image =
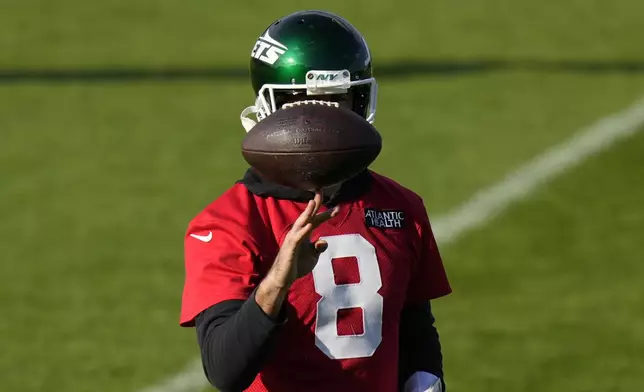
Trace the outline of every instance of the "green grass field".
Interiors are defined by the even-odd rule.
[[[180,371],[197,356],[195,331],[179,329],[178,316],[183,278],[182,237],[189,220],[241,175],[245,166],[238,149],[243,133],[237,114],[254,99],[247,81],[239,77],[181,80],[40,81],[0,77],[0,304],[0,391],[138,391]],[[386,144],[374,167],[424,196],[431,216],[445,215],[476,192],[583,127],[644,97],[644,55],[641,49],[643,3],[633,0],[578,0],[538,2],[523,0],[399,2],[332,0],[323,7],[343,14],[364,32],[376,58],[375,71],[381,87],[377,125]],[[442,336],[450,392],[644,391],[644,250],[644,135],[643,131],[545,185],[492,222],[441,248],[455,294],[436,302],[435,311]],[[85,2],[77,0],[0,0],[0,73],[11,71],[199,67],[245,68],[254,39],[271,19],[297,9],[321,5],[287,0],[276,3],[148,0]],[[494,65],[484,69],[474,66],[482,62]]]

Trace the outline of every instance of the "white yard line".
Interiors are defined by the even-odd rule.
[[[181,371],[177,373],[157,384],[141,390],[140,392],[192,392],[199,391],[209,385],[207,379],[205,378],[203,369],[201,364],[201,360],[197,359],[192,362]]]
[[[623,111],[603,118],[588,127],[582,129],[566,141],[547,150],[542,154],[512,172],[501,181],[474,194],[472,198],[454,210],[444,215],[432,219],[435,233],[439,244],[444,245],[455,241],[463,234],[487,223],[513,203],[526,197],[541,185],[575,166],[590,157],[608,148],[617,141],[628,138],[640,130],[644,124],[644,101],[640,101]],[[158,384],[145,389],[139,392],[195,392],[208,385],[203,373],[200,361],[196,360],[179,373]]]
[[[628,138],[638,132],[644,125],[644,99],[624,110],[603,118],[591,125],[582,129],[561,144],[554,146],[512,172],[499,182],[476,193],[465,203],[445,215],[432,220],[438,243],[443,244],[455,241],[461,235],[488,222],[514,202],[526,197],[541,185],[609,147],[620,140]]]

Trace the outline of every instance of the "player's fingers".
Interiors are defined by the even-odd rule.
[[[293,224],[292,230],[301,230],[310,220],[314,215],[315,206],[315,202],[311,199],[304,210]]]
[[[297,230],[292,230],[289,234],[290,239],[292,240],[294,244],[300,244],[304,240],[308,240],[309,237],[314,228],[313,224],[310,222],[303,224],[303,226]]]
[[[316,191],[315,195],[313,200],[315,204],[315,207],[311,215],[312,216],[318,215],[317,214],[318,212],[323,203],[323,196],[321,191]]]
[[[339,210],[337,206],[330,210],[328,210],[318,214],[311,219],[311,223],[313,224],[315,228],[337,215]]]
[[[311,219],[311,222],[315,229],[323,223],[329,220],[332,216],[333,211],[332,210],[328,210],[317,215]]]
[[[313,244],[314,248],[315,254],[316,257],[323,253],[328,248],[328,244],[326,241],[322,240],[318,240]]]

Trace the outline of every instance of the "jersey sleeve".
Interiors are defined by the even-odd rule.
[[[197,315],[209,307],[226,300],[244,300],[249,297],[257,283],[258,275],[256,266],[259,258],[255,246],[243,224],[217,219],[203,222],[196,220],[190,224],[184,240],[185,262],[185,280],[182,298],[180,322],[181,326],[194,326],[194,320]]]
[[[416,249],[418,250],[417,261],[414,272],[411,279],[407,295],[407,304],[414,304],[438,298],[447,295],[452,291],[431,226],[424,204],[420,201],[420,206],[416,214],[416,228],[418,232],[418,239],[419,243]]]

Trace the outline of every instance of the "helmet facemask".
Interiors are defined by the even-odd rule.
[[[323,71],[313,70],[306,73],[306,84],[265,84],[260,89],[255,104],[243,110],[240,116],[243,127],[248,132],[260,121],[280,109],[296,105],[309,104],[320,104],[339,107],[348,105],[350,109],[362,116],[369,122],[373,123],[375,119],[378,88],[375,78],[371,77],[360,80],[351,80],[351,75],[348,70],[332,71]],[[257,122],[248,117],[255,113]]]

